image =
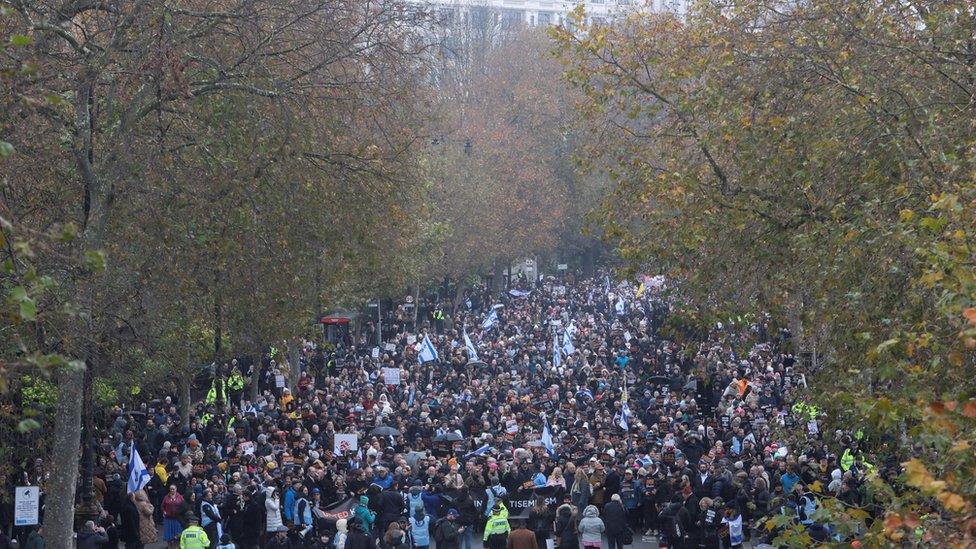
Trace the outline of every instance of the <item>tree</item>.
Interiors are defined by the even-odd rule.
[[[814,386],[836,427],[862,426],[877,463],[905,461],[903,481],[918,489],[901,495],[879,481],[872,485],[891,520],[872,522],[871,540],[900,541],[921,525],[924,544],[969,545],[974,535],[971,444],[974,434],[974,380],[964,372],[973,366],[972,339],[973,259],[969,241],[973,193],[973,15],[964,2],[846,2],[827,0],[787,4],[745,0],[699,3],[683,18],[659,14],[633,14],[616,26],[557,31],[568,80],[587,95],[580,109],[603,140],[594,143],[590,167],[607,172],[615,186],[599,209],[606,233],[632,265],[655,264],[679,278],[704,307],[772,311],[790,321],[803,346],[828,358]],[[862,524],[867,514],[838,511],[835,521]],[[918,520],[932,508],[949,518]]]
[[[348,277],[378,265],[391,278],[398,276],[398,255],[412,243],[403,204],[417,199],[417,149],[426,116],[420,87],[425,71],[416,17],[397,2],[247,1],[162,3],[4,0],[3,36],[16,46],[3,51],[0,128],[17,152],[4,163],[9,184],[2,199],[12,227],[25,227],[19,234],[78,232],[31,257],[39,279],[52,282],[37,310],[78,313],[42,315],[35,323],[36,349],[74,359],[74,367],[57,369],[60,399],[53,436],[53,478],[46,514],[46,537],[53,546],[69,546],[76,484],[79,431],[94,377],[111,375],[128,348],[139,345],[143,356],[171,360],[192,355],[192,343],[171,337],[147,345],[150,335],[171,335],[201,324],[210,327],[218,343],[228,327],[237,341],[261,347],[272,340],[252,341],[242,335],[253,320],[234,308],[247,296],[251,311],[268,317],[263,338],[293,336],[316,300],[348,297]],[[176,298],[191,300],[189,308],[167,307],[160,318],[149,308]],[[17,268],[26,261],[7,252]],[[6,357],[20,352],[8,345]]]

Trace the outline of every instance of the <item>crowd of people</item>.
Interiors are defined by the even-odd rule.
[[[762,517],[784,513],[820,541],[840,536],[828,524],[818,523],[815,512],[825,497],[860,506],[865,475],[873,467],[855,432],[823,432],[817,410],[802,399],[806,380],[787,329],[774,329],[766,317],[717,324],[705,331],[674,323],[672,295],[659,277],[616,283],[608,272],[590,279],[521,281],[500,295],[482,287],[468,293],[452,315],[450,306],[438,307],[441,317],[419,322],[417,334],[395,325],[377,347],[375,333],[329,346],[307,342],[296,364],[285,365],[279,352],[252,366],[234,361],[217,368],[211,390],[186,419],[173,397],[114,412],[100,437],[95,484],[97,499],[104,510],[100,524],[86,524],[79,533],[79,546],[139,548],[163,538],[170,547],[384,549],[471,549],[477,537],[487,549],[620,549],[640,539],[670,547],[732,547],[769,542],[777,531],[756,527]],[[139,490],[128,492],[133,451],[145,461],[149,481]],[[301,369],[296,384],[283,383],[285,368]],[[254,376],[261,391],[252,401],[247,384]]]

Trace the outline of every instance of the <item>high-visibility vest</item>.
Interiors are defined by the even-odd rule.
[[[849,448],[844,451],[841,458],[840,464],[842,471],[846,472],[850,469],[854,462],[854,457],[852,453]]]
[[[200,423],[205,427],[209,424],[213,417],[209,412],[207,412],[202,415],[200,419]]]
[[[210,541],[205,531],[199,525],[191,525],[182,531],[180,538],[180,549],[205,549],[209,547]]]
[[[228,385],[229,385],[231,389],[237,391],[243,389],[245,382],[243,377],[240,372],[235,370],[228,381]]]

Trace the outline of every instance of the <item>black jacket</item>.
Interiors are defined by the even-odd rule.
[[[403,496],[398,492],[391,490],[384,490],[379,494],[377,508],[378,506],[378,520],[385,522],[392,522],[398,520],[400,516],[404,513],[405,508]]]
[[[608,536],[616,536],[621,534],[627,529],[627,513],[621,503],[615,501],[611,501],[605,505],[602,516],[605,527],[605,531]]]

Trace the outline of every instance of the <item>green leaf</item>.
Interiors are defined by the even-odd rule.
[[[24,35],[19,34],[15,34],[10,37],[9,41],[12,45],[21,47],[30,45],[33,41],[31,37]]]
[[[98,272],[104,270],[105,266],[105,256],[103,252],[99,250],[94,251],[89,251],[85,252],[85,262],[87,267],[92,270]]]
[[[0,140],[0,158],[8,157],[14,153],[14,149],[13,145],[8,142]]]
[[[37,312],[36,303],[30,297],[26,297],[20,301],[20,315],[23,320],[27,321],[31,321],[35,320]]]
[[[18,423],[17,428],[18,433],[25,433],[37,429],[41,426],[39,422],[33,419],[23,419]]]

